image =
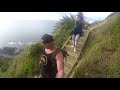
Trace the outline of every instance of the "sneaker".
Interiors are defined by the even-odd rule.
[[[76,48],[74,48],[74,52],[76,52]]]
[[[73,48],[75,46],[70,46]]]

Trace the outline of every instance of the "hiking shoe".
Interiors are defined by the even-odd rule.
[[[74,48],[74,52],[76,52],[76,48]]]
[[[71,47],[73,48],[75,46],[72,45]]]

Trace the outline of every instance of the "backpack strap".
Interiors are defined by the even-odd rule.
[[[57,52],[58,54],[61,50],[58,48],[56,48],[52,55],[52,61],[53,65],[51,66],[54,66],[56,61],[54,60],[56,55],[57,55]]]
[[[56,57],[55,56],[62,50],[59,48],[55,48],[57,49],[53,52],[52,57],[52,59]]]
[[[69,56],[68,52],[66,50],[62,49],[61,50],[66,61],[67,63],[67,61],[66,57]]]
[[[66,57],[70,55],[67,53],[68,52],[60,48],[57,48],[54,52],[52,58],[55,58],[57,54],[61,51],[63,54],[63,56],[67,62],[67,60]]]
[[[42,67],[43,66],[43,62],[44,58],[42,58],[46,56],[44,55],[45,51],[45,48],[43,47],[42,51],[42,55],[40,61],[39,60],[39,65]]]

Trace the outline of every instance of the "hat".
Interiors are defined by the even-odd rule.
[[[53,36],[52,36],[48,34],[44,34],[41,38],[43,42],[41,43],[48,43],[54,41],[54,40]]]

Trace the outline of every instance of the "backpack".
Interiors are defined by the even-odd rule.
[[[61,51],[63,55],[63,56],[67,63],[67,56],[69,56],[68,52],[66,50],[59,48],[58,48],[53,52],[52,57],[52,59],[55,58],[56,55]]]

